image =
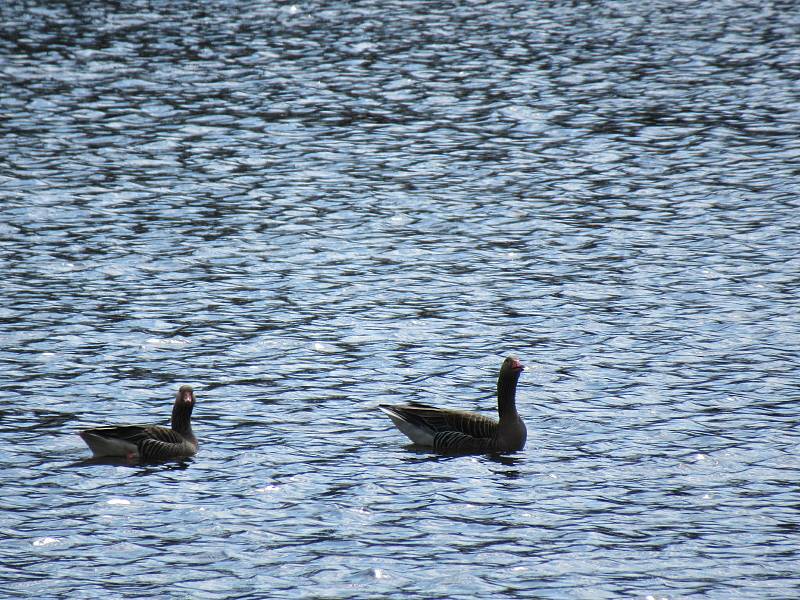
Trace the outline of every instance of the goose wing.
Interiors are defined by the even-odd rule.
[[[410,424],[427,429],[434,434],[446,432],[457,432],[473,438],[493,438],[496,432],[497,423],[495,419],[473,412],[443,409],[420,403],[413,402],[405,405],[380,405],[385,410],[390,411]]]
[[[137,445],[141,442],[147,440],[155,440],[170,443],[178,443],[182,442],[184,438],[180,434],[169,428],[158,426],[132,425],[119,425],[115,426],[100,427],[88,430],[85,432],[107,439],[113,439],[131,443]]]
[[[498,451],[494,439],[486,437],[476,437],[455,431],[445,431],[433,435],[433,447],[436,451],[461,453],[459,452],[472,453],[478,452],[481,453]]]

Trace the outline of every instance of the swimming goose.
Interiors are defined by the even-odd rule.
[[[130,459],[158,460],[191,456],[198,451],[198,442],[192,431],[190,419],[195,403],[195,396],[191,386],[185,385],[180,387],[172,411],[171,428],[157,426],[129,425],[109,426],[84,430],[79,433],[96,457],[105,456],[118,456]]]
[[[507,452],[521,450],[526,442],[526,428],[517,411],[515,403],[516,385],[524,367],[516,357],[508,356],[502,364],[498,379],[497,390],[499,421],[473,412],[442,409],[415,402],[403,405],[379,405],[379,409],[386,413],[401,432],[418,445],[433,447],[436,451],[451,452],[480,453]]]

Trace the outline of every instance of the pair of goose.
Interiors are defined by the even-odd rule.
[[[438,408],[417,402],[400,405],[381,404],[377,407],[389,416],[398,429],[417,445],[430,447],[439,452],[487,453],[518,451],[524,447],[526,440],[526,428],[516,409],[515,398],[517,382],[524,367],[516,357],[508,356],[502,364],[497,382],[497,393],[499,420],[472,412]],[[159,460],[188,457],[197,453],[198,443],[191,426],[191,415],[196,402],[192,386],[184,385],[179,389],[172,411],[171,427],[132,425],[109,426],[84,430],[79,433],[95,456],[124,457],[128,459]]]

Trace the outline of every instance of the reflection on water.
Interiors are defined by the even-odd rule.
[[[793,399],[798,377],[798,108],[795,91],[798,18],[790,5],[530,2],[273,4],[238,2],[0,4],[2,152],[0,159],[0,438],[3,442],[0,569],[7,593],[32,596],[307,597],[793,597],[797,585],[795,519],[797,420]],[[526,450],[510,456],[441,456],[411,448],[375,408],[379,402],[419,401],[493,413],[496,366],[511,352],[531,365],[520,381],[519,406],[530,430]],[[166,422],[165,405],[183,382],[196,386],[199,455],[187,461],[145,465],[90,460],[76,430],[99,423]]]
[[[188,469],[192,461],[188,459],[177,460],[177,459],[152,462],[140,460],[129,460],[123,457],[91,457],[73,462],[69,467],[76,468],[90,467],[98,465],[105,465],[129,467],[136,470],[136,475],[146,475],[165,470],[183,470]]]

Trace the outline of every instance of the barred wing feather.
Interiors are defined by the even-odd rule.
[[[413,402],[405,405],[397,405],[390,407],[394,412],[413,424],[423,425],[435,432],[456,431],[474,437],[491,437],[496,433],[497,420],[480,414],[464,411],[442,409],[420,403]]]
[[[494,438],[482,437],[476,437],[455,431],[446,431],[435,434],[433,441],[433,446],[435,450],[446,452],[492,452],[497,450],[496,444]]]

